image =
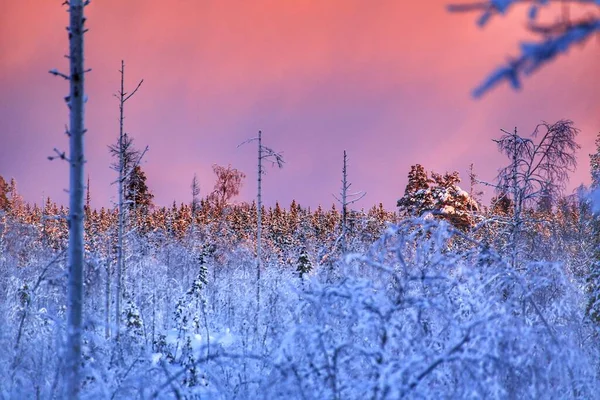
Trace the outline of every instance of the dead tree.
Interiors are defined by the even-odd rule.
[[[118,146],[110,147],[111,152],[118,157],[118,162],[113,168],[119,172],[118,182],[118,234],[116,279],[115,324],[115,339],[119,342],[120,334],[120,322],[121,304],[123,272],[124,268],[123,245],[125,209],[124,204],[124,184],[135,165],[130,164],[138,164],[146,150],[142,153],[137,152],[133,147],[132,142],[124,131],[124,105],[137,91],[143,82],[143,78],[131,93],[125,92],[124,85],[125,65],[122,59],[120,73],[120,89],[115,96],[119,99],[119,133]]]
[[[258,152],[257,195],[257,236],[256,253],[257,259],[256,286],[257,292],[256,296],[257,300],[257,310],[260,306],[260,290],[261,268],[261,245],[262,223],[262,175],[264,174],[263,165],[263,160],[266,160],[282,169],[284,162],[282,154],[274,151],[274,150],[262,144],[262,131],[259,130],[258,137],[252,138],[244,142],[238,146],[254,141],[258,141]]]
[[[334,195],[334,197],[341,205],[342,210],[341,227],[341,231],[339,239],[339,244],[342,254],[346,249],[346,237],[348,229],[348,207],[365,197],[366,192],[362,192],[349,193],[349,191],[351,184],[348,180],[347,173],[347,154],[345,149],[343,153],[342,185],[339,197]]]
[[[84,35],[87,30],[83,27],[85,22],[84,9],[90,1],[76,0],[71,0],[64,3],[69,7],[70,24],[67,29],[69,40],[69,57],[70,71],[68,75],[55,70],[49,71],[54,75],[59,76],[69,81],[70,87],[70,93],[65,99],[70,111],[70,121],[67,133],[69,137],[69,155],[54,149],[60,159],[67,160],[70,166],[69,203],[68,285],[66,343],[64,379],[64,398],[75,399],[79,398],[81,383],[81,366],[83,290],[84,246],[84,166],[85,162],[83,137],[85,132],[84,121],[84,106],[86,99],[84,88],[84,78],[86,71],[84,67]]]

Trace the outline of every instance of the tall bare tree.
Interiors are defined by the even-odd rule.
[[[345,252],[346,248],[346,238],[348,227],[348,207],[365,197],[366,193],[362,191],[351,193],[349,191],[351,184],[348,180],[347,165],[347,154],[345,149],[343,155],[342,182],[341,180],[342,186],[338,197],[334,195],[334,198],[341,204],[342,210],[340,242],[340,247],[342,252]]]
[[[70,121],[68,130],[69,142],[69,155],[56,151],[60,158],[68,161],[70,166],[69,205],[68,285],[66,343],[64,381],[64,398],[78,399],[81,386],[81,366],[83,290],[84,246],[84,138],[84,105],[86,98],[84,87],[84,78],[86,71],[84,67],[84,35],[87,30],[83,27],[85,22],[84,9],[90,1],[76,0],[67,0],[66,4],[69,8],[69,15],[70,23],[67,29],[69,40],[69,57],[70,71],[67,75],[51,69],[50,73],[70,81],[70,95],[65,99],[70,111]]]
[[[116,279],[115,324],[115,339],[119,342],[120,334],[120,322],[123,272],[124,268],[123,245],[125,211],[124,196],[125,196],[124,189],[127,179],[147,149],[142,154],[133,147],[133,141],[124,131],[124,108],[125,104],[138,90],[143,82],[142,78],[133,91],[129,93],[125,91],[124,85],[125,73],[125,64],[122,59],[120,73],[120,88],[115,96],[119,99],[119,132],[118,145],[109,147],[112,154],[118,157],[118,163],[113,164],[113,169],[117,170],[119,175],[118,180],[118,234]]]
[[[257,263],[256,287],[257,291],[257,307],[260,308],[260,290],[261,268],[261,247],[262,225],[262,175],[265,173],[263,167],[263,159],[281,168],[285,162],[282,153],[274,151],[274,150],[262,144],[262,131],[259,130],[257,137],[249,139],[238,146],[254,141],[257,141],[258,156],[257,159],[258,163],[257,178],[257,243],[256,247]]]

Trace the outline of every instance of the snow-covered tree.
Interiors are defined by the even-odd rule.
[[[479,204],[469,194],[458,185],[461,180],[457,171],[452,173],[440,174],[432,173],[432,178],[435,184],[431,190],[434,203],[434,213],[440,216],[459,229],[466,230],[472,227],[475,221],[474,214],[479,211]]]
[[[521,238],[525,223],[528,218],[523,217],[527,207],[533,209],[541,199],[556,199],[560,198],[568,180],[570,172],[574,170],[576,163],[575,153],[579,147],[575,140],[578,131],[570,120],[561,120],[553,124],[543,123],[538,125],[532,134],[532,139],[519,136],[516,129],[512,132],[502,130],[503,134],[500,139],[496,140],[499,151],[508,157],[511,162],[499,171],[496,189],[502,195],[509,194],[513,208],[509,222],[511,240],[512,264],[516,268],[521,250]]]
[[[344,279],[331,284],[311,281],[302,293],[294,320],[294,328],[285,334],[276,352],[276,368],[268,380],[268,397],[376,399],[393,398],[466,398],[559,397],[574,398],[592,396],[597,386],[593,371],[589,369],[591,352],[575,346],[582,328],[581,310],[574,294],[576,289],[556,266],[546,263],[532,264],[527,275],[508,274],[507,264],[493,249],[478,243],[469,251],[453,252],[448,245],[457,232],[448,225],[433,220],[391,227],[368,252],[351,260],[344,267]],[[506,287],[515,287],[514,293],[507,294]]]
[[[402,214],[415,217],[430,215],[447,220],[458,228],[465,230],[471,227],[474,222],[473,214],[479,210],[479,205],[470,195],[459,186],[460,180],[458,172],[448,173],[443,175],[432,172],[430,178],[422,165],[418,164],[411,167],[408,177],[408,183],[405,190],[405,195],[396,202]]]
[[[433,182],[428,176],[426,171],[422,165],[418,164],[411,166],[408,176],[408,182],[403,197],[397,201],[397,205],[405,215],[418,216],[424,212],[433,208],[433,199],[431,195],[430,186]]]
[[[589,298],[588,302],[587,311],[590,318],[598,325],[600,325],[600,216],[598,212],[594,212],[592,220],[592,240],[594,248],[594,255],[591,261],[587,281],[587,290]],[[600,192],[600,132],[596,139],[596,152],[590,155],[590,169],[592,182],[590,188],[593,194]]]
[[[305,248],[303,248],[298,258],[296,270],[299,275],[300,279],[303,279],[304,275],[310,273],[313,267],[312,263],[307,252]]]
[[[17,218],[22,218],[25,205],[24,200],[18,190],[17,181],[13,178],[11,178],[7,191],[8,198],[7,209],[8,213]]]

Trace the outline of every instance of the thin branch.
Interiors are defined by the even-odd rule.
[[[71,77],[67,75],[61,72],[60,73],[57,69],[53,69],[49,71],[49,73],[55,76],[61,77],[65,79],[66,80],[70,81]]]
[[[131,94],[127,95],[123,100],[123,104],[125,102],[135,94],[138,90],[142,84],[144,80],[142,79],[138,84]],[[125,96],[126,94],[124,93],[123,95]]]
[[[56,156],[48,156],[48,158],[51,162],[52,161],[57,158],[70,162],[70,159],[66,156],[66,152],[62,151],[64,152],[59,151],[56,147],[52,150],[58,155]]]
[[[250,143],[254,141],[256,141],[260,138],[257,137],[255,137],[244,141],[237,146],[236,148],[239,148],[244,145]]]
[[[353,204],[357,202],[366,196],[367,193],[365,192],[359,192],[357,193],[356,193],[348,195],[348,197],[351,197],[356,196],[360,194],[360,196],[359,197],[354,199],[347,202],[347,205]]]
[[[492,2],[494,1],[481,1],[466,3],[451,4],[447,5],[447,10],[450,12],[461,12],[484,11],[492,11],[501,12],[506,11],[499,8]],[[597,4],[597,0],[560,0],[564,3],[596,4]],[[513,0],[512,3],[530,4],[535,3],[539,4],[539,0]]]

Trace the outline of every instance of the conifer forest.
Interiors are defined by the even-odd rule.
[[[319,195],[321,205],[305,205],[303,199],[279,202],[280,189],[269,179],[292,165],[287,158],[295,149],[271,147],[272,135],[258,126],[245,127],[250,134],[234,151],[252,153],[254,170],[215,163],[207,174],[185,177],[188,196],[160,205],[147,158],[157,150],[126,128],[138,115],[128,113],[130,104],[145,96],[144,66],[129,67],[126,56],[113,67],[119,74],[111,77],[115,122],[106,153],[111,159],[111,200],[96,195],[94,177],[88,174],[89,136],[98,135],[85,113],[94,107],[93,98],[88,101],[87,78],[96,73],[85,57],[94,50],[85,37],[102,20],[93,10],[101,1],[67,0],[63,5],[67,34],[62,39],[69,50],[62,69],[42,65],[47,80],[61,81],[64,92],[53,93],[57,102],[65,100],[65,132],[50,132],[57,144],[45,163],[61,163],[64,174],[57,178],[68,191],[68,202],[46,196],[42,202],[21,193],[19,178],[0,173],[0,399],[600,399],[600,127],[591,132],[567,115],[549,115],[543,120],[532,120],[533,130],[518,126],[491,126],[486,151],[497,154],[496,176],[480,176],[477,164],[466,162],[467,172],[438,169],[425,152],[418,163],[403,164],[393,208],[361,189],[353,175],[362,167],[341,142],[335,155],[339,186]],[[445,9],[447,19],[469,17],[471,25],[495,25],[507,14],[526,24],[529,37],[510,60],[482,79],[469,100],[481,103],[497,92],[528,88],[555,60],[571,57],[567,50],[585,42],[585,52],[599,52],[592,39],[600,33],[600,1],[574,1],[464,0]],[[585,171],[588,184],[577,186],[569,180],[575,172]],[[595,136],[595,149],[582,151],[581,139]],[[241,188],[250,188],[251,198],[241,199]],[[178,140],[175,132],[167,140]]]

